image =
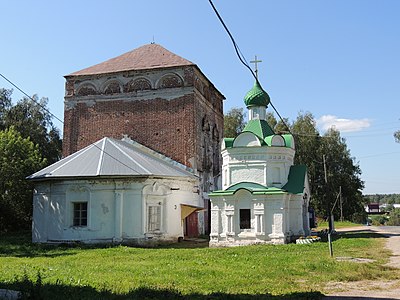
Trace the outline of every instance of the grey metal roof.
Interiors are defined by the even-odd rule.
[[[98,177],[133,176],[137,177],[148,176],[181,177],[195,177],[189,168],[144,146],[129,139],[118,140],[106,137],[41,170],[27,177],[27,179],[36,180],[42,180],[56,178],[75,177],[79,178],[86,177]]]

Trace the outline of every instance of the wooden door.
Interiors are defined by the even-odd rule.
[[[190,237],[198,237],[199,233],[198,228],[198,213],[196,212],[194,212],[189,215],[189,216],[185,218],[185,236]]]

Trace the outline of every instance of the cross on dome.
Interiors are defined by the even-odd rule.
[[[254,63],[255,67],[255,75],[258,81],[258,63],[261,63],[262,61],[263,60],[258,60],[257,57],[257,55],[255,55],[255,59],[251,61],[250,62],[250,63]]]

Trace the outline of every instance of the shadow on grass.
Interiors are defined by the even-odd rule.
[[[77,253],[82,250],[88,249],[97,249],[115,247],[120,245],[100,244],[61,244],[54,245],[31,243],[31,232],[18,232],[16,233],[0,234],[0,257],[31,257],[29,258],[38,257],[55,257],[75,255]]]
[[[80,251],[84,250],[97,249],[111,248],[120,246],[120,244],[112,244],[108,243],[102,244],[85,244],[81,243],[67,244],[56,244],[52,245],[46,244],[37,244],[31,242],[31,232],[17,232],[15,233],[0,234],[0,257],[31,257],[29,258],[38,257],[54,257],[74,255]],[[178,243],[162,244],[150,246],[142,246],[125,244],[127,246],[131,246],[139,248],[176,249],[208,248],[208,239],[189,239]]]
[[[227,299],[237,300],[258,299],[320,299],[324,296],[319,292],[308,292],[294,293],[276,296],[268,294],[250,295],[252,294],[229,294],[222,292],[217,292],[206,295],[196,293],[190,294],[182,294],[180,291],[172,289],[163,289],[144,287],[140,287],[131,291],[126,294],[116,294],[104,289],[100,291],[88,286],[79,287],[77,286],[69,286],[57,284],[49,284],[33,283],[29,281],[22,281],[11,284],[0,283],[0,288],[21,292],[20,299],[54,299],[61,300],[66,299],[70,300],[79,299],[114,299],[118,300],[127,299],[200,299],[198,300]]]

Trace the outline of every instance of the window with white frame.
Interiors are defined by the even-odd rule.
[[[88,203],[86,202],[74,202],[73,205],[73,226],[82,227],[86,227],[88,223]]]
[[[148,206],[147,217],[147,226],[148,232],[154,232],[161,231],[161,206],[159,205],[150,205]]]

